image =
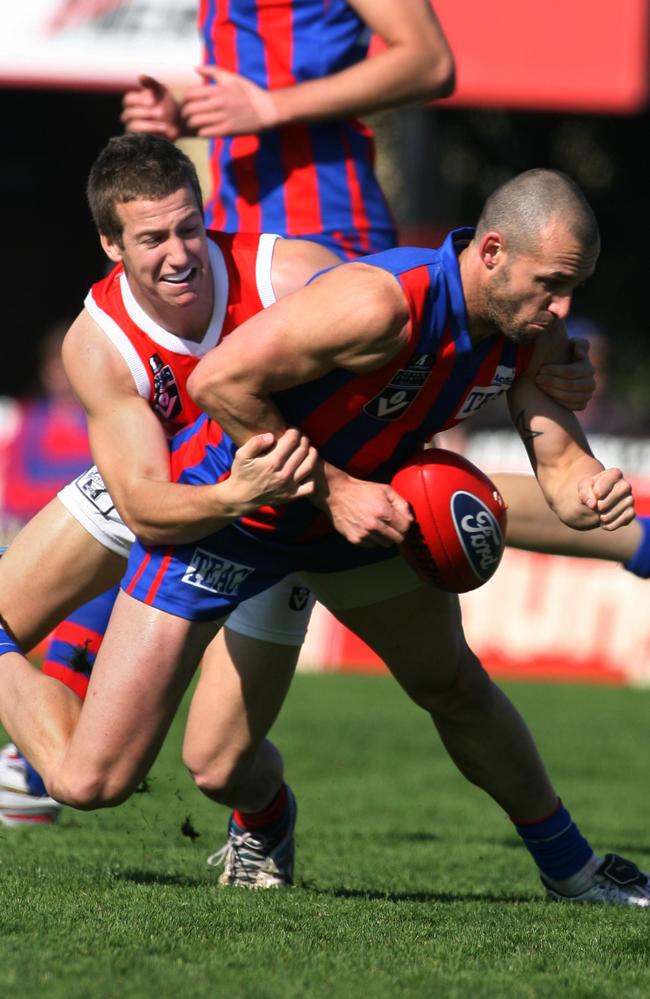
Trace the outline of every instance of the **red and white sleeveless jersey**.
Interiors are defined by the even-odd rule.
[[[187,379],[199,360],[225,336],[247,319],[275,301],[271,278],[271,265],[273,250],[277,236],[269,234],[231,234],[208,231],[208,249],[214,284],[214,309],[206,334],[200,343],[183,339],[164,329],[148,316],[134,298],[122,265],[117,265],[107,277],[92,286],[85,300],[86,309],[123,357],[132,375],[139,394],[147,400],[170,436],[196,419],[201,411],[187,393]]]

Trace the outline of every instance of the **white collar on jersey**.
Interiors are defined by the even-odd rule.
[[[227,268],[220,248],[212,240],[208,238],[208,250],[214,285],[214,302],[213,311],[206,334],[201,342],[186,340],[173,334],[158,324],[143,310],[134,297],[129,286],[125,271],[120,275],[120,288],[125,308],[131,320],[157,344],[176,353],[194,356],[202,356],[217,344],[221,336],[228,298],[229,285]]]

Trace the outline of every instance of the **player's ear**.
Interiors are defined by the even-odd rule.
[[[99,237],[102,248],[105,253],[112,262],[117,263],[122,262],[122,250],[118,244],[110,237],[104,233],[100,233]]]
[[[491,231],[484,234],[480,240],[478,249],[480,258],[488,270],[493,270],[500,262],[503,258],[504,248],[504,240],[502,235],[495,231]]]

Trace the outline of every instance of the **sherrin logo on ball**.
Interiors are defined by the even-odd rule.
[[[429,449],[417,454],[404,465],[392,480],[393,487],[411,506],[415,520],[400,550],[419,575],[432,584],[448,591],[459,593],[474,589],[484,584],[495,572],[503,553],[506,524],[506,506],[498,490],[484,473],[462,456],[443,449]]]

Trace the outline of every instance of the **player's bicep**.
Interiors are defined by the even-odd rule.
[[[218,414],[220,404],[234,395],[260,397],[311,381],[338,367],[356,371],[373,370],[388,362],[406,342],[408,310],[403,293],[393,276],[377,268],[355,263],[341,266],[320,276],[305,288],[287,297],[246,322],[201,360],[188,380],[190,395],[207,411]]]

